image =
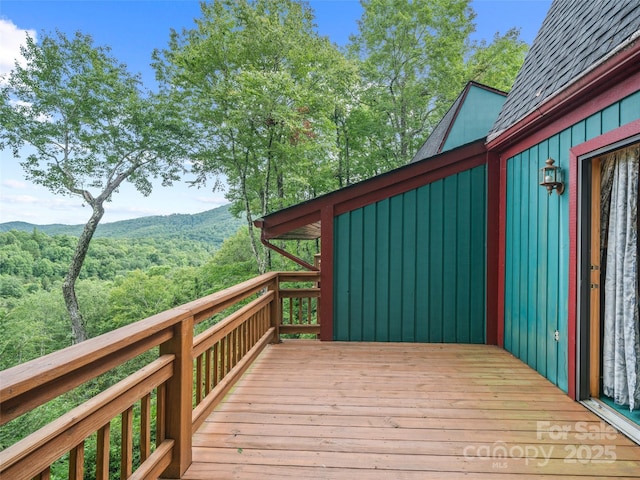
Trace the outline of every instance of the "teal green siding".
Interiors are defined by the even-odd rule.
[[[564,171],[567,188],[576,188],[575,179],[568,178],[570,149],[575,146],[640,117],[640,91],[614,104],[508,160],[507,167],[505,269],[505,315],[504,336],[505,348],[564,390],[568,391],[568,349],[567,336],[568,324],[569,208],[567,191],[561,196],[547,194],[546,190],[538,186],[538,170],[550,156]],[[557,343],[553,336],[557,329],[560,336]]]
[[[449,132],[447,135],[442,151],[446,151],[479,139],[484,138],[491,129],[506,99],[504,95],[472,85],[469,90]]]
[[[334,339],[342,341],[385,341],[485,343],[486,167],[480,166],[336,217],[334,224]]]

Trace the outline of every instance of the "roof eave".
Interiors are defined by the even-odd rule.
[[[411,163],[363,181],[270,214],[255,221],[254,225],[262,230],[262,239],[304,239],[295,236],[295,232],[309,232],[309,228],[319,225],[323,209],[330,208],[333,215],[344,213],[409,190],[452,174],[457,170],[469,168],[486,161],[485,139],[481,139],[448,151],[422,161]]]

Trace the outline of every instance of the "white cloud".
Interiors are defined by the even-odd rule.
[[[76,208],[80,208],[81,204],[80,200],[73,197],[56,197],[46,193],[38,195],[39,192],[36,191],[36,195],[24,194],[17,194],[13,195],[9,194],[4,194],[0,195],[0,200],[4,205],[31,206],[37,206],[38,209],[42,210],[65,211]],[[22,211],[22,213],[26,213],[26,211]]]
[[[2,182],[2,186],[12,189],[24,189],[28,188],[28,184],[26,182],[18,180],[12,179],[7,179]]]
[[[35,39],[37,38],[36,30],[25,30],[19,28],[9,20],[0,18],[0,76],[5,75],[13,69],[17,59],[21,64],[23,60],[20,51],[20,46],[24,44],[28,35]]]
[[[7,203],[14,204],[34,204],[40,201],[37,197],[30,195],[3,195],[2,200]]]
[[[202,203],[203,203],[216,206],[221,206],[226,204],[230,202],[223,196],[215,196],[211,195],[213,196],[198,196],[197,195],[196,200]]]

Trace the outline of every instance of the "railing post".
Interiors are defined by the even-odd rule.
[[[273,291],[274,295],[270,308],[270,326],[275,328],[274,337],[272,343],[280,343],[280,326],[282,322],[280,290],[280,279],[279,273],[269,285],[268,290]]]
[[[193,316],[188,316],[175,325],[173,337],[168,341],[160,345],[160,355],[169,354],[175,355],[173,376],[166,383],[166,412],[165,424],[166,438],[174,440],[173,453],[171,463],[163,473],[162,478],[180,478],[192,462],[192,409],[193,365],[192,353],[193,341]]]

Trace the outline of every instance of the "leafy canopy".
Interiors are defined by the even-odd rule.
[[[71,39],[59,32],[54,36],[45,35],[39,44],[30,37],[21,51],[26,65],[17,64],[2,84],[0,110],[3,120],[0,136],[0,148],[10,147],[15,157],[24,158],[21,163],[29,180],[46,187],[56,194],[81,196],[86,201],[103,195],[102,200],[108,200],[113,191],[125,180],[132,182],[141,193],[148,195],[152,188],[151,178],[160,177],[166,185],[178,179],[186,153],[184,138],[190,134],[181,124],[180,117],[166,97],[144,93],[139,77],[131,74],[110,55],[108,47],[95,47],[90,36],[77,33]]]
[[[21,163],[29,180],[46,187],[54,193],[80,196],[91,208],[91,214],[80,237],[62,287],[74,337],[77,343],[86,340],[87,334],[75,291],[75,283],[78,278],[93,235],[104,213],[104,204],[125,180],[146,196],[152,191],[152,179],[161,177],[163,185],[169,185],[181,175],[191,133],[182,120],[171,97],[143,92],[138,77],[132,75],[110,55],[107,47],[94,47],[90,36],[77,33],[71,40],[58,31],[57,36],[45,36],[39,45],[30,37],[22,50],[25,62],[24,67],[17,63],[0,88],[0,117],[4,119],[0,135],[0,148],[11,147],[16,158],[27,157]]]
[[[227,198],[232,201],[236,212],[245,212],[253,251],[261,271],[265,268],[266,258],[253,231],[253,217],[308,199],[335,187],[335,183],[328,185],[327,178],[332,179],[331,162],[334,149],[333,126],[330,119],[333,110],[334,88],[337,71],[346,68],[344,58],[332,44],[315,31],[312,12],[304,3],[288,0],[220,0],[202,5],[202,15],[194,29],[172,35],[168,49],[155,54],[155,66],[164,89],[180,96],[185,112],[200,140],[194,160],[194,169],[203,183],[209,177],[223,176],[228,184]]]
[[[523,61],[527,46],[518,37],[517,31],[513,30],[502,36],[497,35],[491,44],[471,42],[470,37],[475,28],[473,21],[475,16],[468,0],[440,0],[420,1],[398,0],[362,0],[364,12],[359,24],[359,33],[351,37],[350,54],[360,60],[364,88],[361,100],[366,107],[359,112],[363,126],[367,129],[366,145],[376,165],[382,165],[388,169],[408,163],[468,81],[475,80],[496,88],[509,89]]]

